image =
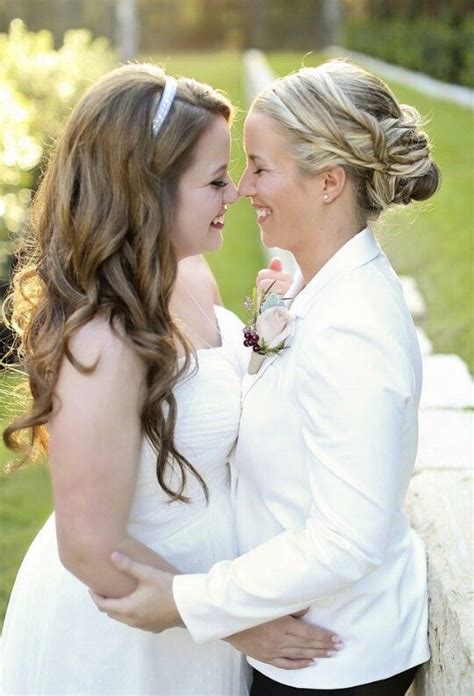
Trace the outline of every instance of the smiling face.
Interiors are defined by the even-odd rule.
[[[178,190],[178,208],[174,236],[174,242],[178,259],[200,254],[219,249],[223,241],[222,232],[224,225],[225,205],[237,201],[238,193],[227,171],[230,154],[230,136],[228,124],[223,117],[217,116],[198,142],[194,153],[193,162],[180,179]]]
[[[247,158],[247,167],[239,183],[239,193],[250,198],[257,212],[257,221],[261,228],[263,244],[270,247],[275,246],[295,252],[300,248],[323,215],[323,207],[318,190],[318,176],[308,176],[301,173],[294,160],[287,152],[285,140],[278,130],[278,125],[272,118],[254,111],[249,114],[245,122],[244,135]]]

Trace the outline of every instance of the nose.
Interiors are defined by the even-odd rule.
[[[227,185],[224,190],[224,203],[229,204],[233,203],[237,201],[239,197],[239,193],[233,181],[229,176],[229,181]]]
[[[254,178],[249,168],[247,167],[242,176],[238,184],[238,191],[241,196],[249,197],[255,195],[255,187]]]

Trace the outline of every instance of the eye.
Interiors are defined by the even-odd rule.
[[[228,182],[223,180],[216,180],[212,182],[211,183],[210,185],[216,188],[222,188],[227,186],[228,184]]]
[[[266,171],[262,168],[258,168],[253,172],[256,176],[257,175],[263,172],[264,171]]]

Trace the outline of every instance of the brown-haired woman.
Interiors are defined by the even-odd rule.
[[[36,537],[23,562],[12,593],[2,640],[3,693],[162,694],[246,694],[247,678],[240,654],[221,640],[198,647],[180,627],[160,637],[118,624],[98,612],[88,594],[87,587],[102,595],[120,597],[131,592],[137,583],[112,565],[109,554],[116,548],[138,560],[163,569],[202,573],[216,561],[236,555],[227,461],[237,434],[240,415],[240,381],[244,369],[239,320],[221,307],[214,307],[215,290],[206,272],[199,292],[186,264],[177,282],[178,262],[196,256],[193,268],[200,267],[198,255],[221,246],[224,208],[238,196],[228,173],[231,103],[210,87],[182,77],[177,82],[153,66],[129,65],[108,74],[87,93],[72,113],[36,197],[11,296],[11,320],[20,338],[20,350],[33,395],[31,410],[5,430],[5,442],[15,450],[24,447],[26,432],[31,448],[48,450],[56,512]],[[300,668],[330,643],[330,631],[309,631],[296,618],[289,617],[241,635],[239,647],[265,660]]]

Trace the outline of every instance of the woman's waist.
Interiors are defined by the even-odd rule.
[[[383,561],[371,571],[357,581],[343,585],[332,594],[319,598],[312,604],[309,616],[317,615],[319,611],[326,611],[332,616],[336,616],[347,626],[365,622],[378,621],[377,617],[383,617],[383,621],[393,621],[398,628],[406,616],[425,604],[426,599],[427,579],[427,568],[424,544],[414,531],[408,528],[408,535],[391,545],[387,544]]]
[[[265,665],[249,660],[255,667],[272,678],[295,687],[304,688],[337,689],[380,680],[404,671],[429,659],[429,650],[427,637],[428,621],[428,610],[426,565],[423,546],[416,543],[395,558],[387,558],[387,562],[357,582],[351,583],[332,594],[320,598],[311,604],[303,622],[324,627],[341,636],[345,645],[334,659],[318,660],[315,668],[287,673],[275,669],[270,674]]]
[[[166,524],[153,522],[139,521],[129,525],[129,533],[135,538],[145,544],[181,571],[188,573],[198,573],[207,572],[214,563],[223,560],[233,559],[237,554],[237,548],[232,507],[231,506],[230,491],[228,487],[219,491],[211,491],[209,503],[198,508],[190,507],[186,514]]]
[[[205,496],[204,491],[200,486],[186,491],[189,498],[189,502],[167,500],[149,494],[136,497],[128,523],[128,531],[134,537],[152,547],[156,544],[181,534],[187,534],[192,527],[196,532],[199,527],[207,528],[210,523],[219,524],[222,519],[233,518],[231,503],[229,482],[227,478],[208,486],[208,501]]]

